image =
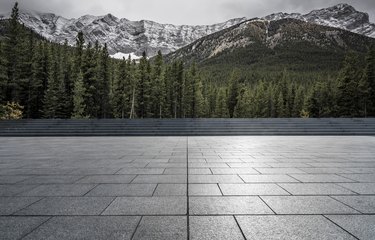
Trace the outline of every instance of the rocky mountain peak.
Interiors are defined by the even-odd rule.
[[[238,18],[229,20],[225,22],[211,25],[198,25],[198,26],[163,24],[147,20],[135,21],[131,21],[125,18],[119,18],[109,13],[103,16],[85,15],[76,19],[75,18],[69,19],[50,13],[41,13],[34,11],[29,11],[21,10],[20,15],[20,21],[26,26],[35,31],[47,39],[54,42],[63,43],[66,39],[70,45],[74,45],[76,37],[79,31],[83,32],[87,42],[93,43],[97,41],[101,44],[107,43],[110,54],[116,54],[120,56],[127,54],[134,56],[141,56],[143,51],[146,51],[149,56],[153,56],[160,50],[164,54],[172,52],[210,34],[217,32],[245,21],[248,18]],[[339,4],[332,7],[312,11],[306,14],[296,13],[275,13],[262,18],[269,21],[291,18],[326,26],[338,28],[375,38],[375,24],[369,22],[369,17],[367,13],[359,12],[353,7],[347,4]],[[0,19],[5,18],[9,18],[9,14],[0,15]]]

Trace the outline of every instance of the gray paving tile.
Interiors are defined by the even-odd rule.
[[[187,188],[186,184],[158,184],[158,185],[155,191],[154,196],[186,196]]]
[[[36,176],[29,178],[21,183],[25,184],[66,184],[73,183],[82,178],[84,176],[74,175],[45,175],[43,176]]]
[[[292,239],[311,240],[332,240],[330,239],[354,240],[355,238],[322,216],[236,216],[236,217],[241,228],[247,239],[268,240],[288,240]]]
[[[214,183],[244,183],[238,175],[190,175],[189,178],[189,183],[207,183],[205,184]]]
[[[187,173],[187,169],[185,168],[166,168],[164,172],[165,175],[186,175]]]
[[[189,163],[189,168],[229,168],[228,164],[226,163]]]
[[[241,178],[247,183],[283,183],[294,182],[298,182],[297,180],[287,175],[240,175]]]
[[[233,216],[192,216],[189,221],[190,225],[190,240],[209,240],[213,239],[218,240],[225,240],[229,239],[234,240],[244,240],[241,232],[237,225]]]
[[[355,236],[359,239],[364,240],[373,240],[375,236],[375,215],[363,215],[357,216],[353,215],[349,216],[342,215],[338,216],[334,216],[326,216],[338,225]]]
[[[373,183],[338,183],[338,185],[346,188],[350,190],[359,194],[375,194],[375,184]]]
[[[103,215],[182,215],[186,214],[187,210],[187,206],[186,197],[179,197],[172,196],[168,197],[119,197],[114,200],[110,205],[103,213]]]
[[[48,217],[0,217],[0,236],[2,240],[9,240],[20,239],[28,234],[44,222],[48,220]]]
[[[32,176],[17,176],[19,175],[14,176],[10,176],[6,175],[8,176],[0,176],[0,184],[11,184],[18,183],[22,181],[30,178]]]
[[[28,191],[18,194],[18,196],[82,196],[84,195],[96,186],[97,185],[91,184],[49,184],[47,185],[41,185],[29,191]]]
[[[129,183],[137,176],[135,175],[89,175],[91,176],[87,176],[78,181],[78,183],[110,183],[114,184],[119,183]]]
[[[142,219],[133,238],[135,240],[183,240],[187,239],[187,217],[183,216],[147,216],[142,218]]]
[[[36,240],[45,239],[58,240],[62,239],[66,240],[85,239],[93,239],[97,240],[106,239],[110,240],[125,239],[131,239],[132,234],[133,234],[140,219],[140,217],[124,216],[113,216],[109,217],[105,216],[68,216],[66,217],[54,217],[45,223],[26,237],[27,240]]]
[[[216,195],[220,196],[222,195],[220,190],[217,184],[189,184],[189,196],[216,196]]]
[[[15,213],[15,215],[99,215],[113,200],[113,198],[107,197],[49,197],[41,200]]]
[[[114,174],[120,170],[120,168],[106,168],[102,167],[104,168],[79,168],[75,169],[68,174],[77,175],[92,175],[109,174]]]
[[[224,195],[239,195],[237,196],[244,195],[290,195],[290,194],[275,184],[219,184],[220,187]]]
[[[165,169],[163,168],[124,168],[122,169],[115,174],[129,174],[144,175],[159,174],[163,174],[163,173]]]
[[[279,184],[279,187],[280,186],[293,195],[355,195],[355,193],[349,190],[332,183],[288,183],[286,184]]]
[[[303,171],[296,168],[254,168],[258,171],[263,174],[289,174],[304,173]]]
[[[38,186],[39,185],[0,185],[0,196],[14,196],[18,194],[32,189]]]
[[[355,214],[359,213],[359,212],[327,196],[262,196],[262,199],[266,202],[268,206],[278,214]]]
[[[226,215],[243,214],[273,214],[273,213],[259,197],[190,197],[189,200],[190,215],[203,215],[222,214]]]
[[[19,210],[41,199],[42,198],[34,197],[0,197],[0,215],[10,215]]]
[[[209,168],[189,168],[189,175],[208,175],[212,174]]]
[[[298,168],[301,170],[309,174],[337,174],[346,173],[350,173],[352,172],[348,169],[342,168],[328,168],[330,167],[324,168],[311,167],[309,168]]]
[[[157,185],[155,184],[100,184],[86,194],[85,196],[101,196],[105,197],[120,196],[152,196],[153,193]]]
[[[139,175],[131,182],[134,183],[186,183],[187,181],[187,177],[183,175]]]
[[[364,182],[375,183],[375,174],[339,174],[342,176],[346,178],[351,179],[358,182]]]
[[[218,175],[222,175],[229,174],[227,175],[240,174],[258,174],[260,173],[252,168],[211,168],[212,173]]]
[[[333,196],[333,198],[357,210],[363,213],[370,214],[371,214],[375,213],[375,196]]]
[[[292,177],[302,182],[309,183],[339,183],[354,182],[353,180],[337,175],[333,174],[288,174]]]

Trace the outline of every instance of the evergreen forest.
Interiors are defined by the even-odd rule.
[[[356,117],[375,117],[375,47],[369,48],[367,57],[348,51],[338,71],[326,76],[318,75],[312,82],[295,79],[294,72],[286,67],[271,77],[257,73],[257,79],[248,80],[244,75],[241,68],[233,67],[225,81],[215,81],[215,70],[211,75],[200,70],[199,64],[176,61],[164,61],[161,53],[152,58],[148,58],[145,52],[140,60],[125,59],[119,60],[110,57],[106,45],[86,43],[83,34],[78,33],[74,47],[63,44],[52,43],[26,28],[18,20],[18,4],[13,7],[11,19],[0,21],[0,116],[9,105],[21,109],[21,118],[59,118],[63,119],[104,118],[266,118],[291,118]]]

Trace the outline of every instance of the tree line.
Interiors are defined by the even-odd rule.
[[[161,53],[149,60],[145,52],[139,61],[128,59],[118,60],[110,58],[106,45],[86,43],[82,33],[78,34],[75,47],[49,42],[18,23],[18,5],[16,4],[12,11],[11,19],[2,21],[4,37],[0,39],[0,105],[5,106],[19,105],[23,109],[22,118],[192,118],[215,117],[219,118],[230,117],[244,118],[283,117],[356,117],[375,116],[375,48],[370,49],[364,65],[359,57],[349,52],[337,77],[329,77],[311,82],[299,82],[291,79],[289,71],[283,70],[276,79],[262,79],[248,83],[242,77],[239,69],[234,69],[227,82],[218,84],[200,73],[199,67],[194,63],[187,65],[180,61],[165,62]]]

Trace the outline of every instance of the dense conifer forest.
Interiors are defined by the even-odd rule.
[[[16,110],[21,113],[16,115],[23,118],[151,118],[223,118],[310,117],[375,117],[375,47],[369,49],[366,59],[349,51],[339,71],[329,75],[317,75],[315,81],[306,81],[296,80],[293,72],[286,67],[278,73],[268,78],[257,72],[250,82],[243,74],[243,69],[234,67],[225,81],[215,81],[215,72],[209,73],[200,71],[200,66],[194,63],[185,64],[181,61],[164,61],[160,52],[156,57],[149,59],[145,53],[139,61],[128,59],[118,60],[110,58],[106,45],[85,43],[83,33],[78,34],[75,48],[66,43],[62,45],[49,42],[18,23],[18,5],[12,9],[12,19],[2,20],[0,26],[0,115],[9,119],[8,111]]]

